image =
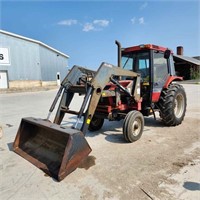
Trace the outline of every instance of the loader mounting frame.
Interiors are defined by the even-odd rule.
[[[80,121],[82,116],[84,116],[84,121],[82,126],[81,131],[85,134],[92,119],[95,113],[101,105],[99,101],[102,96],[107,90],[104,90],[106,86],[110,85],[114,86],[115,92],[113,96],[120,95],[120,91],[132,99],[135,103],[135,109],[139,108],[141,103],[140,92],[140,75],[134,72],[122,69],[123,68],[116,67],[110,64],[106,63],[102,63],[97,72],[78,66],[74,66],[66,77],[63,81],[61,85],[62,90],[64,90],[54,121],[57,124],[61,124],[64,117],[65,113],[73,114],[77,115],[77,120],[74,128],[77,128],[77,125]],[[70,104],[73,98],[75,93],[85,94],[83,102],[79,111],[74,111],[69,109]],[[128,89],[123,86],[126,82],[131,83],[132,87]],[[123,81],[119,81],[117,77],[122,77],[123,76],[129,79],[129,82],[127,80]],[[128,111],[128,107],[127,109],[118,106],[117,109],[122,110],[124,109]],[[50,113],[54,110],[50,109]],[[120,99],[120,96],[117,97]],[[84,108],[87,106],[87,109]]]

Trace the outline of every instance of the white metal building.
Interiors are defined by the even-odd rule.
[[[42,42],[25,37],[8,32],[0,30],[0,89],[4,88],[23,87],[30,87],[46,85],[52,84],[56,84],[58,79],[62,80],[67,73],[67,69],[69,56],[43,43]]]

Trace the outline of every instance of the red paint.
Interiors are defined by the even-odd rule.
[[[142,109],[141,106],[141,102],[142,101],[138,102],[135,104],[130,106],[126,104],[121,104],[117,106],[110,105],[104,106],[99,104],[96,109],[96,112],[107,113],[107,114],[112,112],[114,110],[119,110],[123,111],[130,110],[136,110],[140,111]]]
[[[152,102],[158,102],[160,97],[161,92],[153,92],[152,95]]]
[[[141,101],[137,103],[137,109],[138,111],[142,110]]]
[[[168,88],[169,84],[173,81],[182,81],[183,79],[183,77],[173,76],[169,76],[164,86],[164,88]]]
[[[130,105],[121,101],[121,99],[118,103],[118,105],[116,105],[116,101],[115,96],[111,96],[107,95],[109,96],[103,96],[101,97],[105,98],[106,105],[100,101],[96,109],[96,112],[104,113],[108,114],[115,110],[118,110],[127,112],[129,110],[141,110],[142,108],[141,104],[142,100],[142,98],[141,97],[140,101],[136,102],[133,101]],[[114,90],[118,87],[116,85],[112,83],[108,83],[105,87],[104,90],[107,91],[116,91]],[[120,80],[119,83],[125,88],[126,88],[130,87],[130,83],[132,86],[132,80]]]
[[[152,44],[144,44],[136,46],[126,48],[122,51],[125,52],[130,52],[142,50],[148,49],[161,51],[163,52],[169,48],[167,48],[163,47]],[[172,50],[171,53],[173,53]]]
[[[116,90],[114,89],[118,87],[116,85],[112,83],[109,83],[105,86],[106,90]],[[119,81],[120,84],[121,85],[126,88],[131,82],[132,84],[132,80],[123,80]]]

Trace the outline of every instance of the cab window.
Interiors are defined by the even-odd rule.
[[[154,51],[154,58],[153,62],[155,63],[153,63],[154,69],[154,83],[164,82],[166,80],[166,76],[167,78],[169,71],[168,73],[167,59],[164,58],[164,54],[160,52],[156,51]]]
[[[133,71],[133,66],[134,62],[133,58],[133,54],[125,54],[127,55],[123,55],[122,58],[122,68],[126,69],[127,70]]]
[[[144,79],[147,79],[144,81],[148,81],[149,79],[149,52],[141,52],[137,54],[137,58],[136,71],[142,75],[140,76]]]

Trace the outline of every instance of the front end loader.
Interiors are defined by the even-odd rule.
[[[176,126],[182,123],[186,112],[187,100],[184,88],[174,81],[181,81],[182,77],[176,76],[173,59],[173,52],[167,48],[151,44],[135,46],[126,48],[121,48],[120,42],[116,41],[118,48],[118,67],[112,65],[107,63],[102,63],[97,71],[90,70],[79,66],[74,66],[62,82],[59,90],[50,108],[49,113],[46,119],[31,118],[23,118],[16,136],[14,143],[14,151],[54,178],[59,181],[76,169],[91,151],[91,149],[85,138],[86,130],[97,131],[102,127],[105,119],[112,121],[124,119],[122,130],[124,138],[128,142],[133,142],[139,139],[143,133],[144,123],[144,116],[154,115],[155,120],[156,118],[155,112],[158,111],[163,123],[168,126]],[[66,114],[76,115],[77,119],[74,127],[63,127],[62,122]],[[75,98],[75,94],[84,95],[83,101],[78,111],[70,108],[73,98]],[[49,121],[52,112],[60,97],[60,102],[53,122]]]
[[[51,106],[47,119],[33,118],[34,117],[23,118],[22,120],[13,145],[15,152],[55,179],[60,181],[70,173],[75,170],[91,151],[91,149],[85,138],[85,134],[88,129],[92,131],[100,129],[105,118],[111,120],[119,120],[126,117],[127,113],[132,110],[141,110],[140,85],[140,75],[136,73],[106,63],[102,63],[98,70],[94,71],[77,66],[74,66],[62,82],[59,90]],[[139,139],[143,130],[144,120],[142,114],[133,113],[137,120],[133,121],[133,117],[126,123],[129,124],[135,128],[136,135],[135,140]],[[79,111],[73,110],[70,109],[70,105],[76,93],[80,95],[85,95]],[[61,124],[65,114],[77,115],[77,119],[75,125],[72,127],[65,127]],[[61,96],[56,115],[53,122],[50,121],[50,116],[60,96]],[[119,80],[122,76],[130,79],[128,80]],[[81,128],[77,128],[82,124]]]

